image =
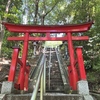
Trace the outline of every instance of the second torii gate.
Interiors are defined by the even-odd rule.
[[[21,66],[20,71],[18,79],[18,82],[15,84],[19,85],[19,89],[22,90],[28,89],[28,84],[29,68],[26,64],[28,49],[28,45],[29,41],[67,41],[68,43],[68,48],[70,59],[70,64],[68,68],[69,72],[69,76],[70,86],[71,86],[73,90],[77,90],[77,82],[80,80],[86,80],[86,75],[84,65],[82,54],[82,52],[81,48],[76,48],[77,59],[76,57],[75,59],[75,54],[74,50],[73,41],[86,40],[90,39],[89,38],[88,36],[72,36],[72,33],[85,32],[91,28],[92,22],[85,23],[83,24],[65,25],[42,25],[44,26],[38,25],[39,26],[29,25],[16,24],[6,23],[5,22],[3,23],[7,30],[9,30],[11,32],[20,33],[24,33],[24,36],[20,37],[8,37],[8,40],[11,41],[23,41],[23,52],[21,61],[18,57],[18,54],[20,49],[16,47],[15,47],[13,52],[11,65],[9,73],[8,81],[13,82],[15,77],[16,65],[18,62]],[[50,34],[53,33],[64,33],[67,35],[63,37],[51,37]],[[33,33],[38,33],[45,34],[45,37],[34,37],[29,34],[35,34]],[[76,63],[78,63],[78,68],[79,72],[78,73],[76,67]]]

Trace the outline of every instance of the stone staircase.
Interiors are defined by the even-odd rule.
[[[46,76],[47,74],[46,79],[46,92],[43,96],[43,100],[93,100],[91,99],[83,99],[86,98],[82,95],[78,94],[66,94],[64,90],[64,86],[61,74],[60,72],[59,63],[58,63],[56,54],[54,50],[52,50],[51,59],[50,66],[48,66],[47,65],[46,71]],[[3,93],[0,97],[3,97],[1,98],[0,99],[1,100],[31,100],[32,92],[28,93],[20,94],[9,94],[3,95]],[[36,100],[40,100],[40,93],[38,92]],[[49,51],[47,54],[47,61],[49,60]],[[50,67],[50,78],[49,75],[49,67]],[[49,77],[50,79],[50,88],[49,85]],[[47,64],[48,65],[49,62],[47,62]],[[34,76],[33,74],[32,76]]]
[[[50,92],[50,91],[53,92],[53,91],[56,92],[64,92],[64,88],[62,78],[60,72],[60,70],[58,66],[59,66],[58,63],[55,51],[53,49],[51,52],[51,64],[50,68],[51,66],[50,71],[50,88],[49,86],[49,82],[48,84],[49,78],[49,67],[47,67],[46,73],[48,73],[46,78],[47,80],[47,81],[46,88],[47,86],[46,90]],[[47,60],[49,60],[49,56],[48,54]]]
[[[57,93],[59,94],[55,93],[53,93],[49,94],[51,93],[48,93],[44,94],[44,96],[43,100],[84,100],[83,96],[76,94],[63,94]],[[17,95],[19,94],[16,95],[12,94],[10,95],[6,95],[5,99],[3,100],[30,100],[31,98],[31,94],[23,94]],[[39,94],[38,93],[37,98],[36,100],[40,100]]]

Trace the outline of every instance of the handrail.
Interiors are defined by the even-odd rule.
[[[35,71],[39,68],[36,67],[33,67],[31,71],[30,72],[30,80],[32,77],[34,73],[35,75]],[[41,53],[36,64],[36,66],[40,66],[41,58],[42,60],[43,53]]]
[[[39,84],[40,86],[40,100],[43,100],[43,93],[45,93],[45,85],[46,81],[45,83],[46,79],[45,81],[46,75],[46,66],[45,62],[46,64],[45,56],[45,52],[42,57],[41,61],[38,67],[39,69],[38,73],[35,77],[36,80],[34,81],[36,81],[34,90],[33,91],[32,95],[31,100],[36,100],[37,93],[39,88]],[[41,81],[41,85],[40,83]]]
[[[60,58],[60,54],[58,54],[57,49],[55,49],[57,58],[58,59],[59,67],[62,79],[64,86],[65,93],[69,93],[70,91],[70,87],[68,79],[68,75],[67,70],[65,74],[65,71],[64,66],[62,62],[62,59]],[[66,91],[67,90],[69,91]]]
[[[48,65],[49,69],[49,83],[48,81],[49,85],[49,91],[50,89],[50,82],[51,74],[50,76],[51,70],[51,49],[50,47],[50,51],[49,60],[49,67]]]

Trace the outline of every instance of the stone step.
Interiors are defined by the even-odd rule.
[[[56,90],[54,91],[59,90],[59,91],[62,90],[60,91],[64,90],[64,87],[61,75],[59,67],[59,65],[56,54],[57,53],[53,52],[52,52],[51,56],[52,54],[51,59],[51,65],[52,65],[50,69],[50,88],[49,85],[49,66],[46,70],[46,74],[47,72],[46,79],[47,79],[46,86],[47,90],[54,90],[52,91]],[[49,61],[49,56],[48,59]]]
[[[48,93],[44,94],[44,99],[42,100],[84,100],[83,97],[83,96],[76,94],[67,94],[53,93]],[[6,95],[6,99],[4,100],[30,100],[31,99],[31,95],[33,94],[23,94],[17,95],[19,94],[15,95],[14,94],[10,95]],[[36,100],[40,100],[40,99],[39,95],[38,95]]]

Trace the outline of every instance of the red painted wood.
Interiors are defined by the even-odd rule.
[[[12,56],[12,59],[9,73],[8,81],[13,81],[14,83],[15,74],[16,70],[17,60],[19,52],[20,49],[18,48],[14,48]]]
[[[28,77],[28,73],[26,76],[27,71],[26,64],[28,49],[28,42],[31,41],[35,41],[33,40],[38,41],[64,41],[64,40],[68,41],[68,47],[70,59],[69,77],[70,85],[71,85],[73,90],[77,90],[77,82],[79,77],[78,76],[77,69],[75,68],[75,64],[74,49],[72,41],[75,40],[87,40],[89,39],[88,36],[72,36],[72,33],[75,32],[75,33],[79,32],[83,32],[88,31],[92,24],[92,22],[88,22],[90,23],[79,24],[69,25],[48,25],[44,26],[46,25],[41,26],[27,25],[22,25],[7,23],[3,23],[7,29],[11,32],[15,32],[22,33],[20,32],[24,33],[24,37],[9,37],[8,40],[13,41],[11,40],[18,41],[23,41],[24,43],[23,49],[22,60],[20,60],[19,61],[18,56],[15,50],[14,51],[12,58],[12,62],[10,70],[9,79],[7,79],[13,81],[14,79],[14,75],[17,61],[21,64],[20,71],[18,79],[17,85],[20,86],[20,90],[24,90],[25,87],[27,91]],[[77,54],[77,58],[79,67],[80,75],[81,79],[85,79],[85,74],[86,76],[84,69],[84,67],[82,55],[82,51],[79,49],[76,50]],[[59,32],[64,33],[66,33],[66,36],[64,37],[50,37],[50,33],[61,33]],[[39,32],[43,34],[47,34],[46,35],[45,37],[35,37],[29,36],[31,32],[32,33],[39,33]],[[12,71],[13,73],[13,78],[11,75]]]
[[[74,47],[73,46],[71,33],[67,33],[68,39],[68,48],[70,59],[70,68],[72,72],[70,73],[72,74],[71,77],[72,79],[71,80],[72,84],[71,82],[72,86],[73,91],[74,90],[78,89],[77,88],[78,75],[77,71],[76,71],[74,63],[75,63],[74,51]]]
[[[12,32],[16,32],[20,33],[20,32],[24,33],[29,32],[29,33],[36,32],[44,33],[42,32],[46,33],[45,32],[53,33],[54,31],[54,33],[63,32],[67,33],[68,32],[84,32],[90,29],[91,26],[93,22],[83,23],[85,24],[80,24],[68,25],[70,24],[66,25],[37,25],[39,26],[33,25],[24,25],[20,24],[19,26],[19,24],[15,24],[3,22],[3,23],[8,30]]]
[[[64,37],[48,37],[50,38],[46,37],[29,37],[29,41],[61,41],[68,40],[68,37],[66,36]],[[76,41],[80,40],[78,41],[83,40],[89,40],[89,37],[87,36],[72,36],[72,40]],[[24,41],[24,37],[8,37],[8,39],[6,40],[13,41],[13,40],[16,41]]]
[[[29,78],[30,66],[26,66],[25,76],[24,89],[25,91],[29,91],[28,90]]]
[[[23,66],[23,65],[22,61],[18,58],[18,60],[17,60],[20,65]]]
[[[29,40],[28,42],[29,37],[29,33],[27,33],[26,32],[25,36],[24,40],[25,38],[24,43],[23,49],[22,60],[23,66],[21,66],[19,77],[17,85],[18,84],[20,84],[20,89],[23,90],[24,90],[24,87],[25,75],[26,63],[28,51],[28,44]]]
[[[68,69],[69,81],[71,87],[73,90],[73,83],[72,70],[70,65],[69,64]]]
[[[86,80],[86,76],[84,64],[82,53],[82,48],[81,47],[77,47],[76,50],[77,57],[78,63],[78,67],[80,75],[78,76],[80,76],[80,80]]]

